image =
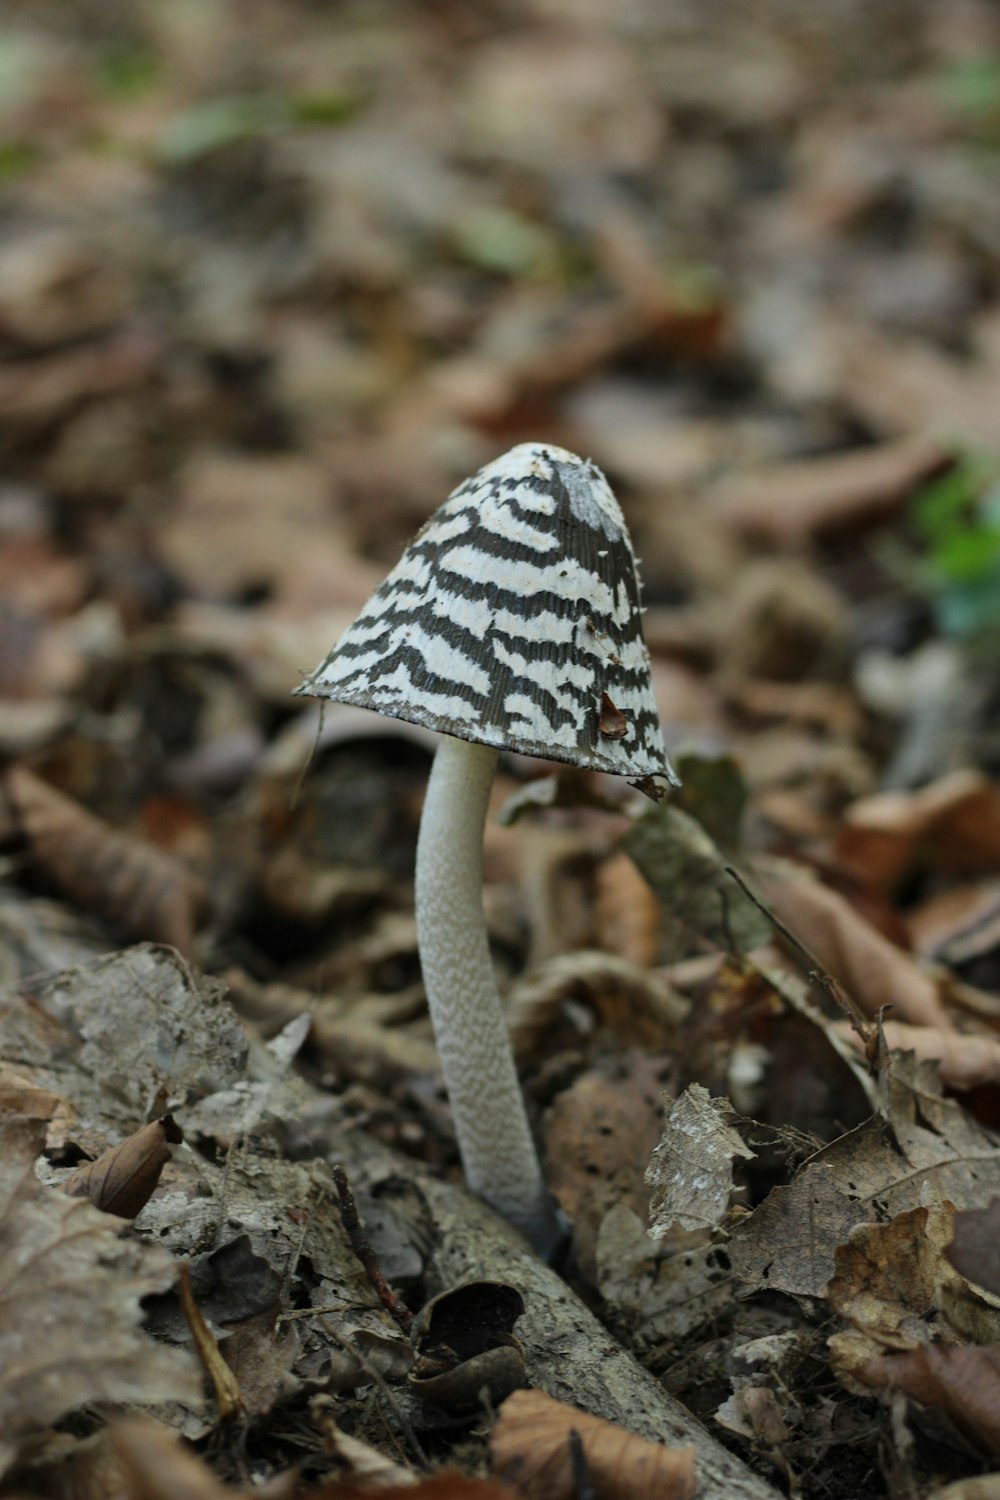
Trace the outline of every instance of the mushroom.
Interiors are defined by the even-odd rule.
[[[530,443],[517,446],[460,485],[434,513],[323,663],[295,691],[371,709],[436,730],[443,736],[433,763],[419,831],[416,868],[418,944],[427,997],[466,1178],[471,1188],[518,1227],[542,1254],[554,1248],[558,1226],[529,1127],[491,962],[481,901],[483,832],[490,789],[501,749],[638,779],[673,776],[662,740],[640,620],[639,586],[632,547],[618,503],[598,467],[559,447]]]

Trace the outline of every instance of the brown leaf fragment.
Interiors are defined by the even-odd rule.
[[[0,1126],[0,1473],[15,1457],[20,1443],[81,1405],[96,1402],[198,1401],[200,1383],[189,1355],[158,1345],[140,1329],[140,1298],[168,1289],[175,1277],[175,1262],[165,1251],[134,1238],[120,1238],[122,1226],[86,1202],[42,1185],[35,1176],[34,1166],[43,1135],[42,1123],[20,1118]]]
[[[0,1065],[0,1117],[20,1115],[49,1122],[59,1114],[67,1118],[72,1116],[72,1109],[68,1102],[59,1095],[24,1077],[7,1066]]]
[[[191,952],[195,927],[208,902],[201,883],[179,861],[150,844],[116,831],[21,766],[9,769],[4,784],[37,862],[64,894],[85,909],[124,928],[132,936],[173,946],[183,953]]]
[[[835,1268],[834,1255],[837,1245],[845,1243],[853,1226],[866,1217],[866,1208],[839,1190],[834,1174],[824,1165],[807,1164],[788,1185],[776,1186],[760,1206],[734,1226],[728,1250],[736,1278],[757,1290],[778,1290],[794,1295],[822,1297]]]
[[[950,1026],[936,981],[923,971],[910,955],[880,934],[843,896],[791,864],[774,860],[757,864],[756,873],[769,904],[794,934],[805,940],[821,966],[839,982],[867,1015],[874,1016],[884,1004],[892,1004],[894,1018],[948,1030]]]
[[[576,1493],[571,1454],[570,1433],[577,1433],[588,1473],[601,1500],[693,1500],[697,1487],[694,1465],[694,1448],[672,1449],[637,1437],[612,1423],[590,1415],[534,1390],[514,1392],[501,1406],[490,1444],[494,1473],[512,1483],[523,1500],[571,1500]]]
[[[853,1370],[856,1379],[871,1388],[898,1390],[922,1404],[943,1410],[963,1433],[985,1452],[1000,1453],[1000,1345],[982,1346],[951,1346],[926,1344],[903,1352],[876,1354]]]
[[[730,1123],[735,1116],[728,1099],[711,1097],[701,1084],[691,1084],[670,1107],[659,1144],[655,1148],[644,1178],[652,1190],[650,1206],[650,1233],[655,1239],[664,1236],[675,1223],[685,1230],[715,1228],[728,1211],[733,1188],[733,1161],[737,1158],[752,1159],[754,1154]]]
[[[847,810],[837,843],[839,863],[861,875],[866,882],[888,892],[917,865],[954,871],[994,873],[1000,861],[1000,792],[986,776],[974,770],[959,770],[913,792],[885,792],[859,799]]]
[[[750,535],[767,538],[786,546],[802,545],[813,537],[839,528],[871,526],[905,505],[915,486],[945,466],[949,459],[940,446],[920,436],[831,456],[814,458],[722,481],[711,497],[711,507],[719,518]]]
[[[169,1114],[137,1131],[93,1161],[83,1165],[61,1184],[62,1190],[72,1196],[88,1198],[95,1206],[107,1213],[126,1219],[134,1219],[155,1190],[164,1166],[171,1156],[170,1146],[183,1141],[183,1133]]]
[[[587,1070],[557,1096],[546,1124],[546,1155],[550,1165],[550,1187],[573,1227],[575,1258],[587,1276],[594,1272],[597,1237],[604,1217],[616,1204],[625,1204],[645,1219],[648,1195],[643,1185],[643,1171],[661,1130],[662,1063],[635,1048],[613,1066]]]
[[[953,1223],[953,1239],[944,1252],[949,1262],[962,1276],[995,1295],[1000,1296],[1000,1196],[993,1196],[985,1208],[960,1210],[955,1213]]]
[[[827,1289],[831,1305],[855,1326],[884,1347],[907,1348],[929,1336],[924,1317],[939,1302],[938,1291],[941,1272],[953,1277],[941,1253],[951,1234],[951,1206],[930,1209],[919,1207],[897,1215],[886,1224],[861,1224],[853,1230],[847,1242],[836,1250],[836,1272]]]
[[[236,1492],[222,1484],[205,1462],[173,1431],[160,1423],[147,1418],[133,1418],[116,1422],[109,1430],[110,1440],[128,1480],[127,1492],[128,1500],[231,1500]]]
[[[964,1034],[931,1026],[918,1026],[889,1020],[882,1025],[885,1041],[889,1049],[912,1052],[918,1061],[932,1061],[937,1063],[942,1081],[947,1087],[961,1091],[1000,1081],[1000,1038],[983,1034]],[[847,1023],[835,1023],[838,1033],[860,1053],[864,1052],[864,1043]]]
[[[240,1413],[242,1409],[240,1387],[236,1376],[221,1354],[215,1337],[202,1314],[192,1291],[188,1263],[181,1263],[179,1286],[181,1305],[199,1357],[212,1384],[221,1420],[226,1420]]]
[[[616,706],[606,692],[602,692],[600,703],[599,732],[604,739],[619,740],[624,738],[628,732],[629,725],[627,716]]]

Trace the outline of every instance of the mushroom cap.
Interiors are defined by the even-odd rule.
[[[295,692],[369,708],[461,739],[620,775],[673,777],[661,735],[643,634],[635,557],[619,505],[598,467],[557,446],[521,443],[462,483],[434,513],[329,655]]]

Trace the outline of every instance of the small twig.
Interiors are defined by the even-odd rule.
[[[808,963],[807,977],[825,990],[847,1017],[854,1029],[866,1044],[871,1034],[871,1023],[837,979],[825,969],[811,950],[774,912],[763,900],[754,893],[738,870],[731,866],[725,866],[725,873],[733,879],[752,903],[762,912],[785,939]]]
[[[593,1481],[580,1434],[576,1428],[571,1428],[568,1434],[568,1443],[571,1477],[574,1500],[596,1500],[597,1493]]]
[[[373,1248],[360,1221],[354,1197],[350,1189],[344,1168],[339,1164],[332,1164],[331,1173],[338,1197],[341,1221],[355,1255],[364,1269],[381,1303],[394,1319],[404,1333],[408,1335],[415,1316],[389,1287],[382,1272]]]

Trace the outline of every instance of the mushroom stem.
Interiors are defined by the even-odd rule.
[[[442,735],[431,772],[419,832],[416,868],[416,909],[420,955],[428,1003],[468,1186],[522,1231],[541,1254],[551,1253],[558,1237],[557,1223],[530,1130],[490,957],[481,899],[483,830],[498,752],[489,747]]]

